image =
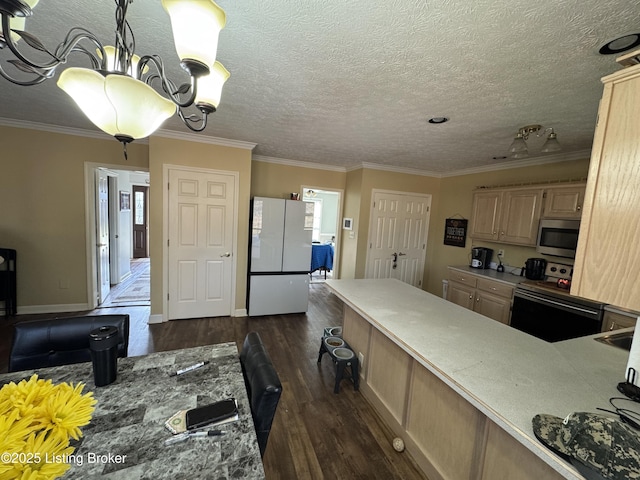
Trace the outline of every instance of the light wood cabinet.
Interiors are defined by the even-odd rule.
[[[470,236],[475,239],[488,240],[498,240],[499,231],[500,211],[502,204],[503,191],[484,191],[474,193],[471,219]]]
[[[471,274],[465,274],[456,270],[450,269],[449,274],[449,281],[447,299],[452,302],[502,323],[509,324],[514,288],[501,282],[495,281],[482,277]]]
[[[514,478],[525,480],[560,480],[564,477],[468,401],[442,379],[442,374],[436,375],[388,336],[389,332],[380,330],[345,304],[343,322],[343,336],[352,347],[359,343],[358,351],[365,354],[367,365],[361,372],[360,392],[372,406],[395,435],[403,439],[407,451],[429,479],[450,479],[505,480]],[[465,282],[471,281],[468,275],[464,275]]]
[[[607,310],[604,314],[602,332],[610,331],[624,328],[633,327],[636,325],[637,317],[625,315]]]
[[[543,217],[548,218],[575,218],[580,219],[582,214],[586,184],[557,187],[550,187],[545,190],[545,200],[544,204]]]
[[[604,92],[600,103],[599,116],[594,138],[572,283],[571,293],[577,295],[640,312],[640,251],[638,244],[640,233],[640,150],[640,65],[635,65],[604,78]]]
[[[541,215],[544,190],[540,189],[525,189],[523,190],[508,190],[504,192],[500,234],[498,240],[505,243],[536,246],[536,244],[539,222]]]
[[[504,243],[535,246],[539,221],[542,210],[542,203],[544,190],[540,188],[523,188],[521,189],[512,189],[481,191],[474,193],[470,233],[471,237],[477,240],[486,240]]]

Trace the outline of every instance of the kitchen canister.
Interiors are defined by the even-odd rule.
[[[94,376],[94,380],[96,387],[104,386],[112,383],[116,380],[117,374],[118,334],[118,329],[114,326],[103,326],[91,331],[89,335],[91,356],[93,365]]]

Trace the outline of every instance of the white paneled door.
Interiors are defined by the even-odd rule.
[[[369,245],[365,278],[395,278],[417,287],[421,287],[422,283],[426,253],[426,246],[430,212],[431,196],[378,191],[374,190],[370,222]]]
[[[233,260],[236,177],[232,174],[174,169],[169,169],[168,276],[168,320],[175,319],[221,316],[229,316],[232,312],[232,302]]]
[[[109,177],[106,171],[99,169],[96,172],[96,233],[97,277],[98,295],[97,304],[99,305],[103,303],[110,292],[110,258],[109,243],[110,239],[109,232]]]

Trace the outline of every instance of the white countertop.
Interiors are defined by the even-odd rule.
[[[471,274],[506,283],[512,286],[514,286],[523,281],[526,280],[526,277],[509,273],[514,270],[520,271],[519,267],[506,266],[504,272],[498,272],[492,269],[480,269],[471,267],[467,265],[460,266],[456,265],[457,266],[448,266],[448,268]]]
[[[574,411],[597,411],[596,407],[608,408],[610,397],[619,396],[616,386],[623,379],[629,352],[592,340],[597,335],[555,343],[548,343],[397,280],[327,280],[327,285],[337,296],[463,397],[566,478],[582,479],[575,469],[545,448],[535,437],[532,430],[531,419],[540,412],[563,417]]]

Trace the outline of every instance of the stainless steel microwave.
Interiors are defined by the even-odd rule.
[[[579,232],[580,220],[572,219],[546,219],[544,218],[540,220],[536,249],[539,253],[570,258],[575,258]]]

